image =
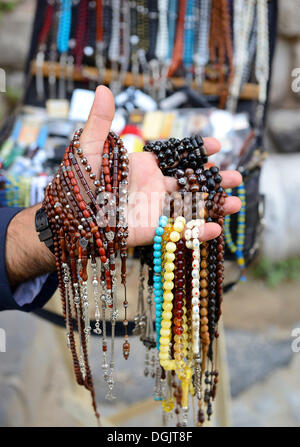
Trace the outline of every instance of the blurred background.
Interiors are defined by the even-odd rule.
[[[300,353],[293,352],[292,345],[296,332],[292,333],[300,324],[300,237],[299,226],[300,212],[299,177],[300,159],[300,88],[292,84],[300,73],[300,0],[279,0],[275,52],[273,60],[268,110],[264,127],[264,147],[268,155],[263,164],[259,185],[259,195],[264,197],[264,212],[261,218],[259,253],[246,271],[247,281],[238,284],[224,296],[223,317],[225,341],[222,364],[224,378],[215,424],[239,426],[300,426]],[[75,386],[63,337],[63,329],[39,316],[10,311],[0,313],[0,327],[6,330],[6,352],[0,352],[0,426],[84,426],[95,425],[88,395]],[[161,409],[152,402],[153,381],[143,375],[144,351],[138,340],[132,339],[131,359],[126,363],[121,356],[121,342],[118,348],[121,359],[116,374],[116,399],[112,404],[104,399],[106,393],[101,379],[98,342],[93,339],[91,356],[103,425],[144,426],[161,426]],[[2,1],[0,3],[0,67],[6,72],[6,91],[0,94],[0,122],[3,126],[9,117],[15,113],[25,92],[25,68],[29,50],[36,7],[36,0]],[[133,302],[137,281],[138,260],[129,259],[129,294],[132,290]],[[50,301],[49,310],[59,313],[59,296]],[[236,277],[238,269],[228,261],[228,277]],[[133,303],[131,313],[132,318],[136,307]]]

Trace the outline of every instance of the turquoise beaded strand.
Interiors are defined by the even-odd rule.
[[[61,8],[58,28],[57,39],[57,46],[59,53],[67,53],[69,46],[69,40],[71,27],[72,11],[72,0],[61,0]]]
[[[236,255],[237,262],[241,270],[240,281],[245,282],[246,278],[244,273],[245,269],[244,248],[245,239],[246,213],[246,202],[245,187],[243,183],[237,187],[237,194],[241,201],[242,205],[237,217],[237,237],[236,244],[232,239],[230,224],[231,220],[229,215],[225,216],[224,230],[225,240],[228,247],[232,253]],[[228,188],[227,192],[228,196],[232,196],[232,190]]]
[[[155,231],[155,234],[153,248],[153,255],[154,273],[153,278],[155,310],[155,323],[156,339],[157,349],[159,349],[160,343],[160,334],[162,314],[163,295],[162,272],[162,236],[164,233],[164,229],[168,222],[168,218],[165,216],[161,216],[159,219],[159,224]]]

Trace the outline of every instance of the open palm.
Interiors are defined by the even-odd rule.
[[[129,155],[129,183],[128,187],[129,197],[128,212],[129,232],[128,245],[133,246],[150,244],[153,238],[155,228],[162,210],[162,200],[164,193],[171,193],[177,190],[177,179],[163,176],[157,164],[154,154],[146,152],[144,153],[134,153]],[[91,165],[94,172],[99,172],[100,168],[103,145],[109,132],[114,114],[114,102],[112,93],[108,88],[101,86],[96,89],[95,99],[87,123],[80,139],[82,148]],[[223,180],[222,185],[225,188],[232,188],[240,184],[242,176],[236,171],[225,171],[221,172]],[[207,240],[218,236],[220,229],[219,225],[212,223],[206,223],[201,240]],[[237,212],[240,208],[241,204],[239,199],[235,197],[227,197],[224,208],[227,215]],[[209,155],[221,150],[218,141],[213,138],[205,138],[204,142]]]

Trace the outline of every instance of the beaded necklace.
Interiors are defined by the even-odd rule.
[[[176,29],[177,14],[178,0],[174,0],[169,2],[168,17],[168,58],[167,56],[168,61],[170,61],[172,57],[173,48],[174,44]]]
[[[186,0],[178,0],[178,17],[176,30],[174,46],[172,55],[172,59],[168,74],[169,78],[174,74],[181,64],[182,60],[183,48],[184,24],[185,11],[186,7]]]
[[[36,58],[37,67],[36,80],[36,87],[37,95],[39,100],[43,100],[45,95],[44,78],[42,69],[44,64],[47,41],[49,35],[55,10],[54,5],[54,1],[48,0],[45,12],[44,21],[43,25],[40,32],[38,39],[38,50]]]
[[[100,85],[103,81],[105,66],[105,62],[104,57],[105,59],[104,48],[105,50],[104,39],[103,19],[104,13],[103,0],[96,0],[96,50],[95,61],[98,71],[99,81]]]
[[[234,22],[233,20],[234,28],[234,57],[235,71],[232,84],[230,90],[230,96],[227,105],[228,110],[232,113],[236,112],[237,103],[243,79],[244,72],[247,61],[250,34],[253,26],[255,6],[256,0],[251,0],[246,2],[243,0],[238,0],[233,4],[234,12]]]
[[[120,56],[120,34],[121,36],[120,29],[120,0],[112,0],[112,31],[110,43],[108,51],[108,58],[110,61],[113,74],[111,82],[110,87],[114,93],[117,93],[118,89],[119,66]]]
[[[72,0],[71,19],[71,25],[69,34],[68,49],[69,49],[66,62],[67,66],[67,71],[66,75],[67,79],[67,91],[69,94],[73,92],[74,88],[74,66],[75,54],[76,42],[77,22],[79,15],[79,4],[76,0]]]
[[[67,52],[69,48],[69,42],[71,27],[72,8],[72,4],[71,0],[63,0],[61,3],[58,26],[57,35],[57,49],[60,56],[60,66],[59,89],[59,98],[65,98],[66,94],[65,75],[65,67],[67,64],[68,59]]]
[[[137,25],[137,18],[138,16],[137,11],[137,7],[136,2],[131,1],[133,2],[130,2],[130,36],[131,58],[131,71],[133,75],[134,83],[134,85],[138,85],[139,64],[138,59],[138,45],[139,41]]]
[[[107,50],[108,51],[111,39],[112,27],[111,25],[112,21],[112,2],[109,0],[103,0],[103,33],[105,50]]]
[[[257,18],[256,14],[255,14],[253,22],[252,30],[251,30],[249,46],[248,51],[248,55],[247,62],[244,68],[243,78],[242,83],[242,85],[250,79],[253,62],[255,60],[256,48],[257,28]]]
[[[71,0],[62,0],[61,3],[60,17],[58,26],[57,39],[57,48],[60,53],[64,53],[68,51],[68,47],[71,27],[71,16],[72,4]]]
[[[74,51],[75,64],[78,67],[82,65],[82,62],[87,39],[88,15],[88,0],[80,0],[77,21],[78,25],[77,26],[75,41],[76,43]]]
[[[120,23],[121,29],[121,57],[120,80],[120,88],[123,84],[129,66],[130,60],[130,10],[128,2],[125,0],[121,0],[121,25]]]
[[[87,34],[86,43],[83,51],[84,53],[84,64],[89,65],[95,65],[94,54],[95,56],[96,30],[97,26],[96,17],[97,19],[96,10],[96,3],[94,0],[90,0],[88,6],[87,29]]]
[[[221,312],[223,273],[223,259],[224,243],[222,234],[212,241],[199,243],[201,228],[204,222],[217,222],[223,229],[225,192],[220,185],[222,179],[217,168],[204,169],[204,165],[207,161],[206,151],[200,136],[180,140],[172,138],[168,141],[151,143],[145,146],[145,151],[153,151],[157,158],[159,166],[164,175],[176,176],[180,190],[171,201],[171,210],[180,210],[178,215],[168,219],[165,215],[161,216],[155,232],[153,248],[153,281],[155,312],[156,348],[158,352],[158,361],[155,374],[154,399],[162,401],[162,406],[166,417],[175,411],[178,426],[187,426],[190,395],[198,401],[198,415],[197,424],[202,425],[206,417],[210,419],[212,412],[212,401],[215,397],[218,378],[218,373],[215,368],[215,353],[214,348],[215,340],[218,336],[217,325]],[[184,211],[180,203],[180,199],[184,199]],[[186,216],[190,215],[186,220],[182,213]]]
[[[244,251],[245,234],[246,214],[246,193],[244,183],[243,183],[237,187],[237,195],[240,199],[242,204],[240,210],[237,215],[237,236],[236,243],[232,240],[231,229],[230,227],[231,221],[230,215],[225,217],[224,234],[226,243],[232,253],[236,255],[238,265],[240,269],[240,281],[244,281],[246,280],[244,272],[245,272],[245,263],[243,251]],[[232,196],[232,190],[228,188],[227,192],[228,196]]]
[[[184,42],[183,59],[183,63],[186,73],[188,80],[191,81],[192,79],[193,59],[194,49],[195,26],[194,9],[194,0],[187,0],[186,5],[184,30]]]
[[[56,40],[58,24],[58,19],[59,3],[56,1],[54,1],[54,9],[52,23],[51,28],[49,34],[49,74],[48,78],[49,90],[49,97],[52,99],[57,97],[56,85],[57,83],[56,78],[55,67],[55,63],[57,59],[58,52],[57,49]]]
[[[169,61],[167,60],[168,54],[168,0],[158,0],[158,28],[156,44],[155,55],[158,63],[159,79],[158,99],[163,99],[166,95],[166,84],[168,75]]]
[[[262,124],[264,111],[264,105],[266,101],[267,93],[267,85],[268,83],[270,66],[269,61],[269,40],[268,17],[268,0],[257,0],[257,45],[256,50],[255,71],[255,75],[259,85],[259,91],[258,104],[256,114],[256,127],[259,129]]]
[[[231,30],[229,4],[228,0],[212,0],[211,19],[210,36],[209,41],[210,59],[217,69],[220,86],[220,94],[219,107],[224,108],[228,93],[228,90],[232,82],[233,70],[233,54]],[[226,71],[226,60],[229,68]]]
[[[204,70],[209,60],[209,51],[208,46],[209,30],[210,18],[211,4],[211,0],[200,0],[199,17],[199,26],[198,39],[195,48],[195,53],[194,57],[195,65],[195,75],[197,86],[200,91],[203,82],[204,76]]]
[[[116,275],[115,259],[118,252],[121,258],[121,281],[125,288],[124,311],[124,321],[125,339],[123,345],[123,355],[127,360],[130,348],[127,331],[126,266],[126,251],[127,225],[124,219],[122,204],[126,198],[123,194],[127,187],[128,157],[122,142],[115,134],[110,133],[104,145],[100,178],[97,179],[80,146],[79,140],[81,133],[81,129],[75,136],[65,152],[64,158],[56,176],[47,187],[43,206],[47,213],[53,236],[60,291],[67,332],[67,342],[72,354],[77,382],[87,388],[91,393],[96,416],[100,418],[96,407],[93,383],[87,352],[91,330],[89,314],[89,300],[87,288],[89,278],[87,269],[88,261],[91,261],[93,297],[95,304],[95,315],[96,323],[94,332],[102,337],[103,365],[104,378],[108,386],[107,399],[113,399],[114,377],[114,333],[117,314]],[[108,362],[108,344],[106,336],[107,311],[112,328],[110,358]],[[72,302],[73,302],[79,335],[79,347],[77,351],[74,335]],[[100,271],[96,260],[97,254],[102,262]],[[102,306],[102,332],[100,328],[101,314],[100,301]],[[100,284],[102,289],[101,297],[99,300]]]
[[[158,0],[148,1],[148,12],[149,22],[148,26],[149,32],[149,45],[147,53],[147,59],[150,61],[155,58],[156,46],[158,30],[159,23],[158,4]],[[145,19],[141,22],[139,34],[144,40],[145,36],[145,24],[143,23]],[[145,42],[141,41],[141,45],[145,48]],[[141,13],[142,15],[142,10]]]

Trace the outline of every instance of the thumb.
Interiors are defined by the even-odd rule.
[[[114,100],[112,92],[106,87],[101,85],[97,87],[94,100],[87,123],[86,123],[80,139],[80,143],[86,157],[101,156],[104,143],[110,130],[115,111]]]

